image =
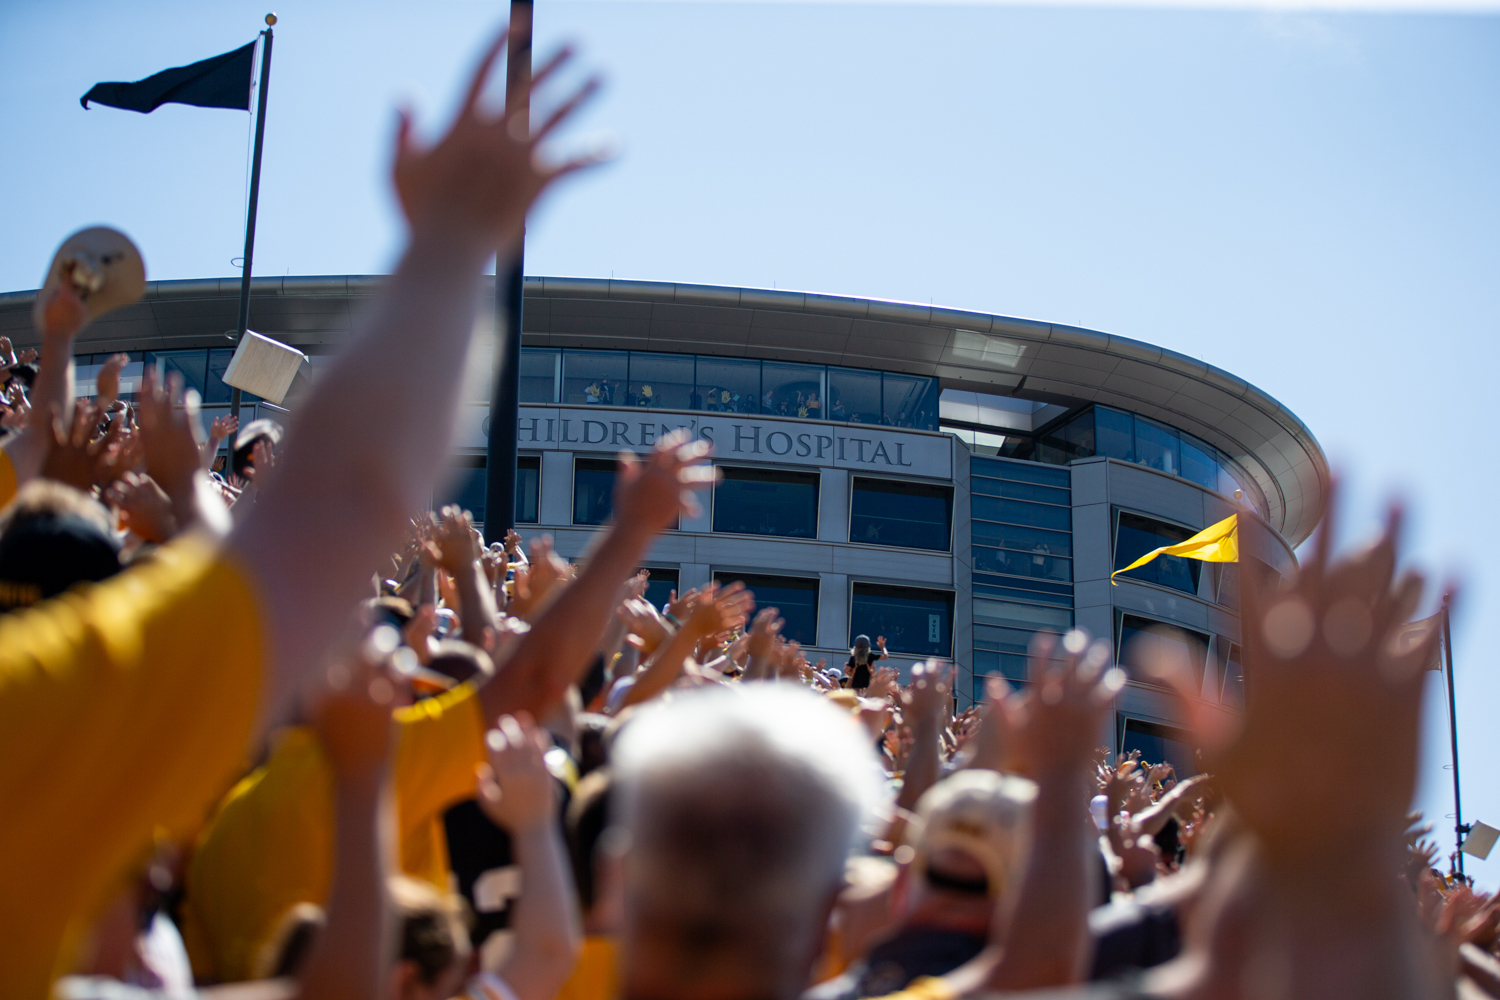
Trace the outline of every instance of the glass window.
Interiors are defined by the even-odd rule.
[[[1014,450],[1009,447],[1013,442],[1030,440],[966,428],[942,425],[941,430],[954,436],[967,445],[972,454],[979,455],[992,455],[1009,454]]]
[[[971,473],[976,476],[1022,481],[1066,489],[1070,487],[1071,475],[1068,470],[1048,468],[1014,462],[987,460],[971,460]]]
[[[1013,683],[1026,681],[1028,674],[1027,652],[1036,631],[989,626],[976,622],[974,629],[974,663],[975,673],[1000,674]]]
[[[573,498],[573,523],[580,525],[602,525],[608,520],[612,510],[612,496],[616,467],[615,460],[575,458]]]
[[[205,390],[207,374],[208,351],[203,349],[181,351],[157,352],[153,355],[165,377],[176,371],[183,379],[185,388],[197,389],[201,396],[206,396]]]
[[[881,375],[877,372],[872,372],[848,369],[830,368],[828,374],[829,409],[826,415],[831,420],[871,424],[879,424],[881,420]]]
[[[1244,679],[1240,646],[1236,642],[1228,646],[1228,654],[1223,670],[1220,702],[1231,707],[1242,710],[1245,704],[1244,697]]]
[[[627,382],[628,352],[569,351],[563,354],[563,385],[562,402],[571,405],[624,405]]]
[[[1133,433],[1134,421],[1130,414],[1097,405],[1094,409],[1095,433],[1095,453],[1125,461],[1136,461],[1133,444]]]
[[[1229,608],[1238,609],[1240,602],[1239,577],[1239,568],[1236,563],[1216,564],[1219,575],[1216,599],[1218,603]]]
[[[447,504],[455,504],[470,512],[476,522],[483,522],[485,514],[487,464],[485,455],[481,454],[457,455],[452,463],[445,490],[440,492],[438,501],[434,506],[439,509]]]
[[[519,398],[522,403],[557,403],[557,379],[560,360],[560,351],[553,349],[522,348],[519,366]]]
[[[861,583],[855,583],[853,589],[849,638],[851,646],[856,635],[863,634],[874,640],[879,636],[886,636],[889,651],[914,655],[948,657],[952,655],[952,624],[953,594],[949,592]]]
[[[679,571],[675,569],[666,569],[647,567],[648,577],[644,599],[658,610],[663,610],[670,599],[672,592],[679,588]]]
[[[977,495],[971,495],[971,513],[974,518],[1035,526],[1065,531],[1071,531],[1071,508],[1045,505]]]
[[[1181,434],[1181,476],[1210,490],[1219,490],[1219,471],[1214,448],[1188,434]]]
[[[712,531],[814,539],[817,535],[817,521],[819,474],[777,470],[727,467],[721,465],[722,479],[714,488]]]
[[[821,418],[825,394],[823,384],[824,370],[821,366],[797,365],[762,362],[761,413],[790,417]]]
[[[775,607],[786,622],[780,634],[805,646],[816,646],[818,594],[819,581],[815,579],[726,572],[716,572],[713,578],[722,585],[742,580],[753,593],[757,608]]]
[[[1162,659],[1183,658],[1193,666],[1196,676],[1201,682],[1208,645],[1208,635],[1165,623],[1123,613],[1120,618],[1120,633],[1116,649],[1118,662],[1133,680],[1154,683],[1143,668]]]
[[[850,541],[943,551],[950,548],[952,491],[950,487],[908,482],[855,477],[853,481],[850,528]]]
[[[518,456],[515,486],[515,522],[519,523],[539,523],[539,494],[540,460],[539,456]]]
[[[1148,467],[1177,475],[1180,469],[1178,432],[1165,425],[1137,416],[1135,420],[1135,461]]]
[[[1095,454],[1095,424],[1093,411],[1090,409],[1042,436],[1038,443],[1038,460],[1054,464],[1066,464],[1075,459],[1089,457]]]
[[[650,354],[630,352],[630,379],[628,391],[624,401],[627,406],[675,409],[700,409],[694,382],[694,359],[692,355]]]
[[[1179,779],[1190,777],[1197,773],[1196,755],[1188,733],[1184,730],[1128,717],[1124,722],[1120,751],[1122,756],[1138,750],[1143,763],[1170,763]]]
[[[987,548],[975,545],[972,550],[974,569],[981,572],[1037,577],[1042,579],[1064,582],[1071,582],[1071,560],[997,549]]]
[[[1183,541],[1195,534],[1195,530],[1121,511],[1118,516],[1113,569],[1120,570],[1154,549]],[[1146,581],[1196,596],[1203,562],[1175,556],[1164,555],[1143,566],[1120,575],[1125,578]]]
[[[1043,503],[1048,503],[1066,507],[1071,503],[1071,490],[1030,484],[977,477],[971,477],[971,491],[975,493]]]
[[[203,401],[207,404],[221,404],[231,402],[232,387],[223,382],[222,378],[234,354],[234,349],[230,348],[208,350],[207,375]],[[246,404],[259,401],[260,397],[243,391],[241,397],[242,403]]]
[[[993,600],[975,597],[973,601],[973,616],[976,623],[1032,630],[1049,631],[1062,634],[1072,627],[1073,617],[1071,609],[1008,601]]]
[[[1043,603],[1072,609],[1073,604],[1073,594],[1071,585],[1050,584],[1034,580],[1012,580],[1008,581],[975,579],[973,589],[975,596],[988,596],[1034,603]],[[1013,586],[999,586],[1002,582]]]
[[[973,544],[993,545],[1017,551],[1067,557],[1071,555],[1071,533],[981,521],[972,521],[971,526]]]
[[[882,378],[883,423],[900,428],[934,429],[938,410],[938,390],[936,380],[924,377],[886,374]]]
[[[1024,655],[1008,654],[985,650],[975,649],[974,654],[974,698],[977,703],[983,704],[986,696],[985,687],[985,677],[996,675],[1003,677],[1013,688],[1026,684],[1028,674],[1027,663]]]
[[[704,408],[710,412],[758,413],[761,381],[760,361],[724,359],[702,357],[697,360],[696,369],[697,384],[704,401]]]

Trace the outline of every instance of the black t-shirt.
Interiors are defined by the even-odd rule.
[[[852,656],[846,661],[846,674],[851,677],[849,688],[863,690],[870,686],[872,679],[872,667],[879,660],[885,658],[885,654],[877,650],[871,650],[866,664],[857,664]]]
[[[974,958],[986,945],[986,935],[930,927],[912,927],[904,929],[872,948],[864,960],[857,963],[837,978],[813,987],[804,993],[802,1000],[856,1000],[860,998],[879,997],[902,990],[916,978],[945,975]]]

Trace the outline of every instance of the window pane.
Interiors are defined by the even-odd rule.
[[[694,391],[694,358],[690,355],[646,354],[630,352],[630,382],[625,404],[640,407],[679,409],[698,409],[692,402]]]
[[[1208,645],[1208,635],[1149,619],[1126,614],[1121,616],[1120,636],[1117,648],[1117,661],[1132,679],[1148,683],[1156,683],[1141,669],[1154,660],[1167,658],[1178,659],[1185,658],[1194,668],[1196,676],[1201,683]]]
[[[975,579],[973,589],[975,596],[989,596],[1031,603],[1042,603],[1071,609],[1073,605],[1072,587],[1047,584],[1036,581],[1006,581],[1017,586],[999,586],[993,585],[996,581],[983,581]]]
[[[563,403],[574,405],[623,405],[628,369],[628,356],[626,352],[597,352],[568,350],[563,353]]]
[[[1135,454],[1133,444],[1133,420],[1130,414],[1097,405],[1094,409],[1095,429],[1095,453],[1126,461],[1135,461]]]
[[[974,630],[974,640],[976,647],[982,647],[1018,656],[1024,657],[1035,634],[1035,631],[988,626],[976,623]]]
[[[881,378],[880,373],[846,369],[830,368],[828,374],[828,388],[830,407],[828,417],[834,420],[878,425],[881,421]]]
[[[1063,465],[1075,459],[1089,457],[1095,454],[1095,428],[1093,411],[1088,410],[1045,435],[1039,442],[1040,460]]]
[[[1026,682],[1028,678],[1028,667],[1025,655],[1001,653],[984,650],[974,650],[975,701],[982,704],[986,698],[984,680],[987,675],[998,675],[1004,677],[1013,687]]]
[[[972,550],[975,571],[1037,577],[1043,579],[1065,582],[1071,582],[1071,560],[976,546]]]
[[[1067,531],[1071,531],[1071,508],[1037,504],[977,495],[971,495],[971,510],[973,518],[1036,526]]]
[[[785,364],[764,362],[762,366],[762,413],[793,417],[821,417],[824,369],[819,366]]]
[[[1181,475],[1188,480],[1212,490],[1219,490],[1218,478],[1219,472],[1213,449],[1203,442],[1187,434],[1181,434]]]
[[[1135,421],[1135,461],[1148,467],[1176,475],[1181,467],[1178,453],[1179,440],[1177,431],[1164,425],[1136,416]]]
[[[1191,529],[1120,511],[1116,538],[1114,570],[1120,570],[1154,549],[1184,541],[1196,532]],[[1125,578],[1141,580],[1196,595],[1203,562],[1175,556],[1164,555],[1143,566],[1120,575]]]
[[[704,398],[704,408],[711,412],[757,413],[759,409],[761,362],[705,358],[697,359],[696,372],[697,384]]]
[[[1219,564],[1219,577],[1217,595],[1217,602],[1222,605],[1237,610],[1240,604],[1239,569],[1237,564]]]
[[[1070,472],[1064,469],[1053,469],[1025,463],[976,459],[971,461],[971,473],[976,476],[983,476],[999,479],[1016,480],[1067,489],[1071,484]]]
[[[1062,556],[1071,556],[1071,534],[1021,526],[1005,525],[982,521],[973,521],[971,525],[972,543],[997,546],[1023,552]]]
[[[983,599],[976,597],[973,601],[973,617],[977,623],[1035,630],[1042,630],[1063,633],[1072,627],[1073,619],[1072,610],[1021,603]]]
[[[208,404],[230,403],[232,388],[221,380],[235,351],[231,347],[223,349],[209,349],[208,354],[208,371],[204,394],[204,402]],[[242,391],[241,397],[242,403],[247,404],[260,401],[260,397],[250,393]]]
[[[452,469],[446,482],[446,489],[439,493],[435,507],[439,509],[447,504],[455,504],[470,512],[476,522],[483,522],[485,513],[486,465],[486,455],[462,455],[456,457],[452,464]]]
[[[540,458],[536,456],[520,456],[517,461],[515,508],[515,519],[517,523],[539,523],[539,490]]]
[[[886,425],[905,428],[933,429],[936,421],[938,392],[936,380],[924,377],[884,374],[883,379],[882,399],[883,403],[883,421]]]
[[[854,478],[850,530],[850,541],[944,551],[950,547],[952,492],[950,487],[885,480]]]
[[[573,523],[581,525],[601,525],[607,521],[612,511],[612,495],[616,465],[613,460],[575,459]]]
[[[853,588],[850,645],[856,635],[865,634],[873,641],[879,636],[886,637],[890,651],[917,655],[949,657],[952,653],[952,593],[908,588],[856,583]]]
[[[1068,506],[1071,502],[1071,490],[1061,489],[1030,484],[990,479],[976,476],[971,478],[971,489],[973,493]]]
[[[780,634],[805,646],[816,646],[818,592],[819,580],[812,579],[726,572],[715,572],[715,580],[726,585],[737,580],[742,581],[753,593],[757,608],[775,607],[786,622]]]
[[[1221,699],[1222,703],[1238,709],[1244,709],[1244,678],[1239,644],[1230,644],[1227,661],[1224,666]]]
[[[1197,774],[1196,756],[1188,734],[1183,730],[1135,719],[1126,719],[1121,748],[1121,756],[1140,750],[1142,763],[1171,763],[1179,780]]]
[[[712,531],[805,538],[816,538],[819,474],[759,469],[720,467],[724,479],[714,488]]]
[[[664,609],[670,598],[671,592],[679,588],[679,570],[672,569],[646,568],[649,574],[644,599],[659,611]]]
[[[184,388],[193,388],[206,397],[205,387],[206,383],[208,352],[204,348],[184,351],[156,352],[153,356],[160,363],[164,376],[176,372],[184,379]]]
[[[559,351],[554,349],[522,348],[519,367],[520,401],[524,403],[554,403],[558,402],[556,380]]]

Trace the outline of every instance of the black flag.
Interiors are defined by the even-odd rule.
[[[110,82],[98,83],[80,99],[84,108],[88,110],[90,101],[122,109],[148,113],[165,103],[176,103],[204,107],[249,110],[254,48],[253,42],[239,49],[186,66],[168,69],[134,83]]]

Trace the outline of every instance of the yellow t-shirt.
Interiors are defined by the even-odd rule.
[[[334,835],[333,773],[314,731],[304,726],[282,731],[268,761],[234,786],[201,836],[187,873],[182,932],[196,973],[225,982],[243,981],[254,974],[256,960],[286,912],[300,902],[324,905],[331,885]],[[441,818],[443,810],[475,793],[475,765],[483,759],[484,722],[475,687],[466,683],[442,695],[397,711],[398,739],[394,772],[402,869],[448,891],[448,862]]]
[[[5,448],[0,448],[0,507],[4,507],[18,493],[18,482],[12,461]]]
[[[615,939],[607,936],[591,935],[585,937],[577,963],[570,977],[553,1000],[616,1000],[619,985],[618,962],[618,947]]]
[[[73,950],[125,866],[147,849],[156,828],[190,836],[240,765],[255,721],[261,691],[262,638],[257,605],[245,575],[206,540],[189,535],[160,548],[150,560],[101,583],[79,587],[27,609],[0,616],[0,889],[8,916],[0,941],[0,998],[44,998],[51,978],[69,967]]]

